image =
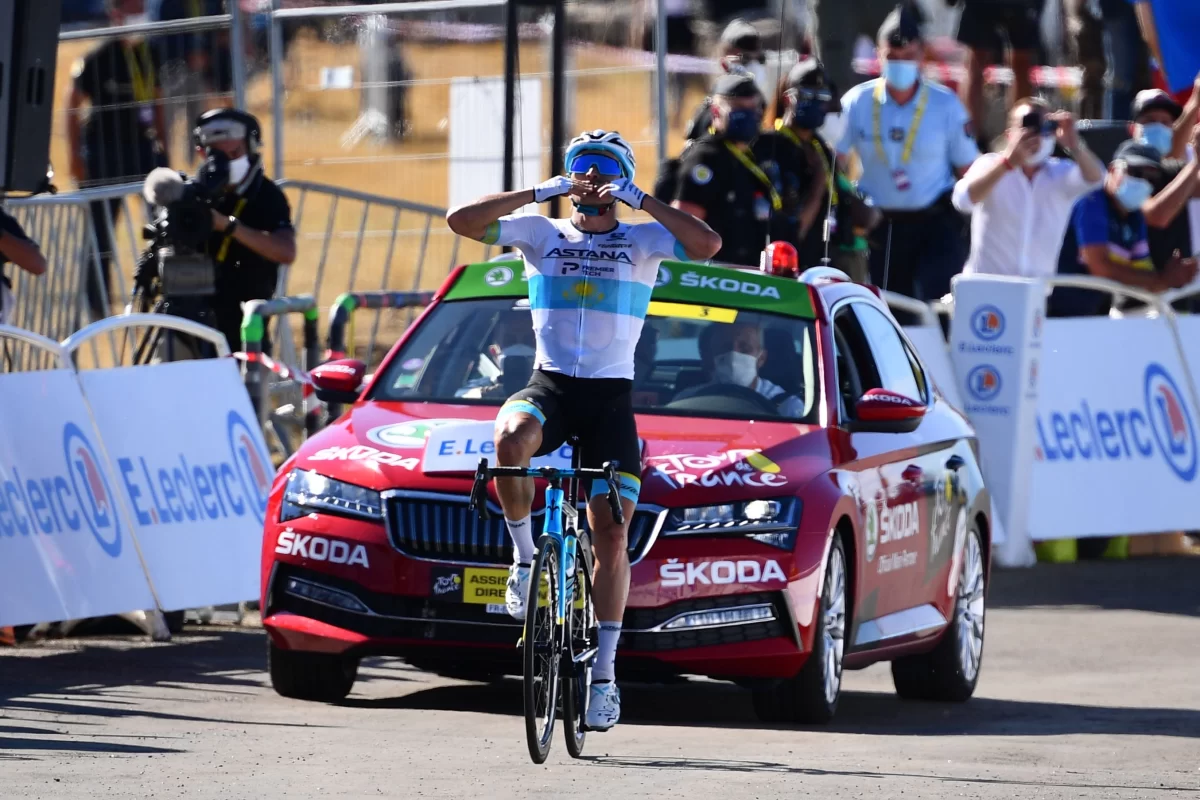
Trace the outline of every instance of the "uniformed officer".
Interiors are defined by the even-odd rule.
[[[838,108],[826,81],[824,64],[815,58],[807,58],[792,66],[775,106],[783,109],[782,117],[774,121],[774,130],[764,132],[755,142],[753,148],[759,163],[775,184],[783,202],[782,212],[772,215],[771,240],[787,242],[797,247],[801,267],[819,265],[825,258],[859,282],[868,280],[866,243],[862,236],[862,201],[836,162],[834,148],[817,133],[828,113]]]
[[[712,106],[713,120],[710,132],[692,143],[682,155],[673,205],[708,223],[721,237],[723,244],[714,261],[747,266],[758,266],[760,255],[767,242],[771,217],[782,209],[782,201],[774,185],[758,164],[751,146],[759,134],[766,103],[752,76],[744,74],[728,74],[720,78],[714,88]]]
[[[841,100],[846,128],[837,149],[842,157],[855,150],[863,166],[858,186],[883,212],[886,220],[876,228],[871,237],[871,275],[874,282],[887,289],[922,300],[937,299],[949,291],[951,277],[962,269],[967,253],[964,218],[951,206],[952,186],[979,154],[972,126],[961,100],[949,89],[920,78],[924,48],[918,20],[906,5],[899,5],[890,13],[877,34],[883,77],[853,87]]]
[[[70,151],[70,172],[80,189],[142,180],[154,167],[166,165],[164,119],[158,59],[145,39],[108,39],[74,64],[67,100],[67,128]],[[87,291],[93,316],[108,317],[108,294],[111,251],[110,224],[114,230],[121,202],[118,198],[105,201],[93,201],[90,205],[100,259],[100,275],[89,269]],[[144,0],[105,0],[112,26],[145,23]],[[86,116],[82,112],[85,100],[92,106]]]

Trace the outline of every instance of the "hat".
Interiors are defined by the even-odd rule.
[[[720,36],[720,44],[727,49],[733,49],[748,52],[758,52],[762,50],[760,34],[754,26],[742,18],[734,18],[726,27]]]
[[[787,76],[786,88],[816,88],[826,85],[825,69],[822,62],[814,57],[808,57],[800,61],[791,68]]]
[[[1138,92],[1132,104],[1132,114],[1131,119],[1135,120],[1144,113],[1151,110],[1160,109],[1169,112],[1175,120],[1182,115],[1182,107],[1166,92],[1160,89],[1149,89]]]
[[[1129,167],[1158,169],[1162,168],[1161,156],[1158,150],[1137,140],[1129,139],[1119,145],[1114,154],[1112,161],[1124,161]]]
[[[878,30],[877,41],[884,42],[893,47],[904,47],[911,43],[922,41],[921,24],[924,18],[919,9],[909,2],[897,3],[895,8],[890,12]]]
[[[712,91],[712,96],[720,96],[736,98],[761,97],[761,93],[753,77],[746,74],[731,73],[721,76],[716,82]]]

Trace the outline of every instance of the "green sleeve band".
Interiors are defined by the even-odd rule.
[[[497,243],[500,235],[500,222],[497,221],[490,224],[487,228],[481,241],[485,244],[489,245],[493,245]]]

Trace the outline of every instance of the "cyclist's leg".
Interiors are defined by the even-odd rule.
[[[629,386],[615,392],[603,392],[603,405],[598,407],[586,430],[579,431],[585,467],[598,467],[607,461],[617,462],[624,523],[619,524],[614,520],[606,498],[607,485],[600,481],[593,482],[587,511],[596,563],[593,585],[593,595],[599,629],[598,651],[593,667],[593,686],[586,723],[593,729],[605,729],[616,723],[620,712],[619,696],[615,688],[615,655],[630,585],[630,569],[627,546],[629,524],[635,510],[640,489],[640,451]]]
[[[564,439],[562,415],[558,413],[560,393],[552,378],[536,370],[525,389],[513,395],[502,407],[496,419],[494,436],[497,463],[502,466],[528,466],[532,458],[560,446]],[[531,517],[534,487],[532,478],[496,478],[497,493],[503,510],[507,527],[514,544],[514,562],[511,568],[506,593],[506,605],[510,614],[519,619],[524,617],[532,559],[534,554],[534,534]]]

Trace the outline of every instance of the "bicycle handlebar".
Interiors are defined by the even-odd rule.
[[[477,511],[481,519],[488,520],[492,517],[486,506],[486,485],[490,478],[497,477],[526,477],[541,478],[556,484],[564,478],[589,478],[605,481],[608,487],[607,498],[611,512],[617,524],[624,524],[624,515],[620,497],[616,466],[611,462],[606,462],[601,469],[588,468],[522,467],[514,467],[502,466],[490,467],[486,458],[481,458],[476,469],[468,507]]]

